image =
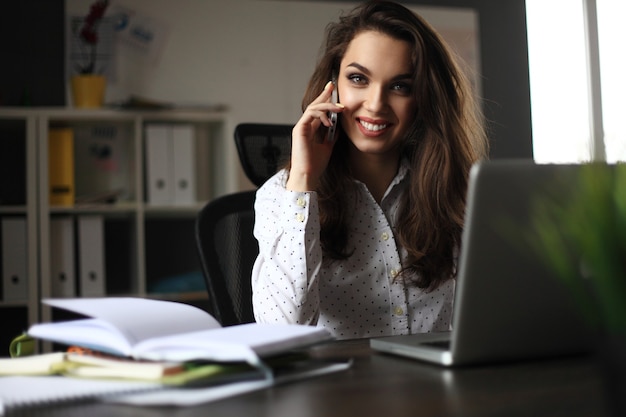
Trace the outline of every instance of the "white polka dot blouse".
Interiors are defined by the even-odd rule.
[[[316,192],[295,192],[286,189],[287,171],[280,171],[257,191],[255,206],[255,236],[259,243],[260,252],[252,272],[253,303],[256,322],[271,323],[294,323],[324,326],[338,339],[369,337],[450,330],[454,291],[454,280],[448,280],[436,290],[428,293],[412,286],[405,286],[400,279],[395,279],[400,269],[404,251],[396,246],[393,227],[402,194],[406,189],[407,165],[403,164],[378,205],[363,183],[355,181],[354,203],[355,211],[350,219],[348,247],[356,250],[347,260],[324,262],[320,241],[320,226]]]

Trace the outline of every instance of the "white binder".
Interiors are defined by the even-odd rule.
[[[79,274],[79,291],[81,297],[100,297],[105,295],[105,280],[106,273],[105,269],[104,238],[104,218],[100,215],[80,215],[77,220],[78,238]]]
[[[9,301],[21,301],[26,300],[28,295],[27,266],[28,257],[27,254],[27,228],[26,219],[21,217],[4,217],[1,222],[2,232],[2,264],[3,290],[4,300]]]
[[[195,166],[195,144],[194,127],[191,125],[172,125],[171,130],[172,150],[173,161],[172,168],[172,173],[173,177],[172,182],[174,190],[173,197],[173,203],[181,205],[188,204],[192,204],[196,202]]]
[[[50,261],[51,269],[50,273],[51,285],[51,293],[52,297],[76,297],[75,250],[74,225],[72,217],[53,217],[50,222]]]
[[[173,187],[171,181],[171,148],[170,129],[169,125],[159,124],[148,124],[145,129],[146,164],[147,202],[151,204],[171,204],[173,201]]]

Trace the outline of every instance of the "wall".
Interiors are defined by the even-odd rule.
[[[491,158],[533,158],[532,139],[526,15],[525,0],[411,0],[407,2],[422,5],[461,7],[471,7],[477,11],[479,18],[482,89],[484,111],[489,123],[489,135],[491,143]]]
[[[120,0],[120,4],[165,22],[169,29],[169,36],[158,62],[154,62],[127,45],[118,44],[115,82],[107,90],[107,100],[120,100],[132,94],[175,103],[224,103],[230,108],[233,124],[241,122],[295,122],[300,115],[300,100],[315,62],[325,24],[339,13],[337,4],[287,3],[282,1],[234,0],[180,0]],[[89,2],[84,0],[66,0],[67,12],[85,13]]]
[[[169,36],[157,63],[126,45],[120,45],[117,51],[116,80],[108,89],[108,100],[120,100],[131,94],[177,103],[223,103],[229,106],[231,113],[229,132],[240,122],[267,122],[294,123],[300,115],[300,100],[316,59],[326,23],[337,18],[341,10],[351,9],[355,2],[252,0],[118,0],[119,4],[161,21],[168,26]],[[473,7],[478,11],[482,79],[481,85],[485,99],[485,111],[491,122],[492,157],[527,157],[532,156],[525,15],[524,0],[424,0],[406,3],[435,6]],[[65,0],[66,13],[84,15],[92,0]]]

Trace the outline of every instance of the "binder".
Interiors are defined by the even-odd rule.
[[[51,295],[56,298],[61,297],[76,297],[75,249],[74,224],[72,217],[56,217],[51,219],[50,224],[50,243],[51,281]]]
[[[88,201],[95,196],[108,195],[118,196],[122,200],[132,200],[134,196],[134,175],[131,173],[132,169],[131,162],[134,155],[133,142],[130,137],[130,127],[120,122],[102,121],[97,123],[82,124],[74,127],[75,192],[77,204]]]
[[[171,204],[173,200],[173,188],[171,182],[171,169],[170,165],[171,143],[169,132],[169,126],[160,124],[151,124],[146,126],[146,182],[147,202],[151,204]]]
[[[72,206],[75,200],[74,153],[74,136],[72,128],[51,128],[49,131],[49,147],[48,151],[49,163],[49,199],[50,205],[57,206]]]
[[[100,297],[105,295],[105,280],[106,273],[105,269],[104,238],[104,219],[102,215],[80,215],[77,219],[77,227],[79,278],[78,282],[80,296],[85,297]]]
[[[196,202],[195,165],[195,144],[194,127],[191,125],[174,125],[171,127],[172,153],[173,158],[172,171],[173,192],[173,204],[191,204]]]
[[[21,301],[26,300],[28,295],[27,266],[28,257],[27,254],[27,226],[26,219],[21,217],[4,217],[1,222],[2,232],[2,276],[4,301]]]

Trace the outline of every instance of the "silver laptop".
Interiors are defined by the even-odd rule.
[[[582,353],[591,351],[591,333],[566,287],[545,264],[529,242],[533,241],[531,215],[533,202],[545,192],[553,198],[566,199],[581,165],[536,164],[529,160],[495,160],[477,164],[471,169],[465,223],[460,254],[452,332],[372,338],[369,344],[374,350],[418,359],[446,366],[479,364]]]

